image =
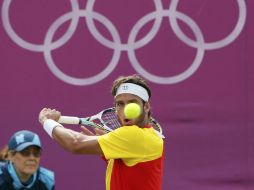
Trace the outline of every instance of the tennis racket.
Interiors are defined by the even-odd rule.
[[[121,125],[116,114],[115,109],[116,108],[108,108],[104,110],[103,110],[97,114],[94,115],[89,117],[84,118],[69,116],[61,116],[58,121],[59,123],[64,124],[72,124],[89,126],[95,128],[99,128],[107,132],[109,132],[121,127]],[[160,137],[164,138],[163,134],[162,133],[162,129],[159,123],[153,118],[151,118],[150,121],[150,123],[153,127],[156,132]]]

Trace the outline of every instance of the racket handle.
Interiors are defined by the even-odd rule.
[[[64,124],[80,124],[80,119],[77,117],[65,116],[61,116],[58,121],[59,123]]]

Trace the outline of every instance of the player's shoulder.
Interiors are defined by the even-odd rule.
[[[131,125],[133,126],[124,126],[119,128],[114,131],[114,133],[115,133],[119,136],[124,136],[126,138],[131,139],[142,138],[143,134],[144,135],[142,130],[143,129],[135,125]]]
[[[48,189],[52,189],[54,187],[55,183],[55,177],[54,172],[50,170],[43,167],[40,167],[39,174],[40,174],[39,179],[46,185]]]
[[[118,143],[123,141],[127,143],[128,142],[136,142],[141,140],[144,139],[144,134],[142,130],[142,129],[135,125],[131,125],[133,126],[123,126],[113,131],[101,136],[99,136],[98,141],[100,142],[105,140],[106,141],[111,141],[118,142]]]
[[[142,129],[136,125],[133,125],[129,126],[123,126],[115,130],[116,132],[123,133],[127,133],[131,134],[136,133],[141,134],[142,133]]]

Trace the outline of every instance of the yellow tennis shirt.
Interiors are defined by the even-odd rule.
[[[162,180],[163,156],[163,140],[157,134],[151,126],[146,126],[144,129],[134,125],[132,126],[124,126],[104,135],[100,136],[98,139],[101,148],[108,163],[106,174],[106,190],[161,190]]]

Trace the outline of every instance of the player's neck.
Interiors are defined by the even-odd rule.
[[[142,128],[146,128],[149,124],[149,120],[148,117],[144,117],[144,119],[138,123],[138,126]]]

